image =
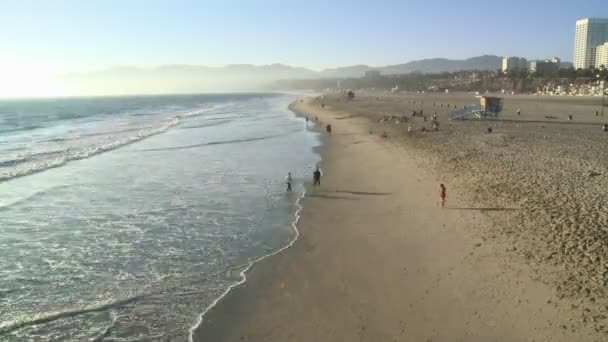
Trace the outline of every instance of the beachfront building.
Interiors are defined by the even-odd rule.
[[[507,73],[511,71],[523,70],[526,69],[527,65],[527,61],[525,58],[515,57],[504,57],[502,63],[502,71],[503,73]]]
[[[596,53],[597,47],[605,44],[608,40],[608,18],[586,18],[576,22],[575,46],[574,57],[574,68],[578,69],[580,68],[585,69],[593,67],[600,67],[596,63]]]
[[[596,48],[596,52],[595,67],[600,68],[605,67],[603,68],[608,68],[608,42],[604,43],[606,44],[601,45]]]
[[[560,67],[561,62],[559,58],[555,57],[549,61],[549,59],[542,61],[532,61],[530,64],[530,72],[542,76],[547,77],[553,75]]]

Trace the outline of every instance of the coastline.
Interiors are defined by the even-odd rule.
[[[248,280],[235,287],[208,312],[199,326],[193,330],[192,341],[336,341],[353,340],[512,341],[516,340],[595,341],[594,332],[587,327],[573,327],[577,318],[567,307],[573,303],[566,299],[557,299],[554,289],[537,279],[528,265],[512,260],[503,241],[486,239],[480,231],[493,223],[477,211],[441,210],[433,206],[436,201],[434,192],[438,176],[410,149],[370,133],[375,129],[368,120],[354,113],[332,108],[320,109],[311,99],[293,105],[293,112],[319,117],[322,122],[331,123],[335,130],[320,149],[325,174],[321,190],[313,192],[303,200],[298,241],[280,254],[257,263],[247,274]],[[465,207],[458,187],[449,194],[449,205]],[[397,175],[406,175],[402,181]]]
[[[203,322],[204,316],[222,301],[232,291],[242,285],[247,281],[247,274],[257,263],[261,262],[265,259],[281,253],[294,245],[300,237],[300,232],[296,226],[300,219],[300,213],[303,208],[302,204],[300,202],[305,198],[306,192],[305,187],[304,189],[298,198],[295,203],[297,208],[294,214],[294,221],[292,221],[291,225],[294,231],[294,236],[286,245],[268,254],[263,255],[249,262],[239,273],[240,280],[231,285],[217,298],[199,314],[196,322],[188,331],[188,342],[195,342],[194,336],[195,332]]]
[[[306,196],[307,189],[306,184],[302,184],[302,191],[295,204],[296,204],[297,208],[294,214],[294,220],[291,224],[295,234],[288,244],[268,254],[263,255],[249,262],[239,273],[240,280],[231,285],[217,298],[199,314],[196,322],[188,331],[188,342],[194,342],[199,341],[199,338],[194,338],[198,330],[202,329],[201,324],[203,323],[205,316],[225,299],[232,291],[237,289],[247,282],[247,275],[252,269],[257,264],[268,258],[281,253],[292,247],[298,240],[301,234],[297,226],[301,216],[300,213],[304,208],[301,202]],[[321,132],[320,127],[313,123],[307,129],[317,133]],[[305,114],[297,112],[290,103],[289,108],[297,117],[305,117]],[[321,137],[321,145],[313,148],[321,156],[321,150],[324,143],[323,137]],[[320,159],[318,165],[322,164],[322,159]]]

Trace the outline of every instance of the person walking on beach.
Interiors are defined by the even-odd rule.
[[[519,109],[517,109],[517,115],[520,116],[521,114],[521,110]]]
[[[292,192],[292,185],[291,187],[292,181],[292,177],[291,172],[288,172],[288,174],[286,178],[287,187],[286,192],[288,192],[288,193]]]
[[[446,193],[446,188],[444,184],[440,184],[440,198],[441,206],[443,209],[445,205]]]
[[[320,182],[321,176],[322,175],[320,169],[317,167],[315,171],[313,173],[313,186],[320,186]]]
[[[431,124],[432,128],[436,131],[438,131],[439,127],[439,122],[435,116],[431,122]]]

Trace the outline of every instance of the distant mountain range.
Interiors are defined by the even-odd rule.
[[[85,94],[140,94],[163,93],[180,93],[210,91],[241,91],[262,90],[277,80],[296,79],[341,78],[363,77],[365,71],[372,70],[379,70],[383,75],[396,74],[403,74],[415,72],[428,73],[453,72],[467,70],[497,70],[501,68],[502,62],[502,57],[490,55],[485,55],[461,60],[454,60],[438,58],[413,61],[407,63],[377,67],[359,65],[314,71],[309,69],[294,67],[282,64],[276,64],[257,66],[248,64],[230,65],[222,67],[214,67],[187,65],[165,65],[154,68],[120,67],[94,72],[65,75],[64,80],[77,84],[77,88]],[[571,66],[566,61],[564,67]]]
[[[500,68],[502,64],[502,57],[486,55],[462,60],[453,60],[440,58],[428,59],[413,61],[403,64],[392,65],[379,67],[370,67],[365,65],[325,70],[321,72],[322,77],[357,77],[362,75],[366,70],[377,70],[386,75],[395,74],[403,74],[415,72],[428,73],[453,72],[467,70],[496,70]]]
[[[426,73],[434,73],[464,71],[469,70],[489,70],[493,71],[501,69],[503,57],[491,55],[485,55],[461,60],[453,60],[441,58],[426,59],[413,61],[403,64],[391,65],[379,67],[372,67],[365,65],[360,65],[324,70],[318,73],[317,77],[328,78],[361,77],[365,71],[372,70],[379,70],[383,75],[404,74],[415,72]],[[568,62],[562,62],[562,67],[567,68],[572,67],[572,63]]]

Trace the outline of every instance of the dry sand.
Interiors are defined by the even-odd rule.
[[[495,134],[482,134],[488,122],[447,123],[444,112],[439,113],[442,124],[440,132],[407,132],[406,125],[429,125],[420,118],[406,124],[376,123],[385,113],[410,112],[407,96],[369,94],[349,102],[338,96],[325,96],[323,110],[316,98],[297,103],[294,110],[334,126],[322,149],[324,175],[321,188],[307,192],[299,226],[301,238],[289,249],[254,266],[246,283],[234,290],[206,315],[202,325],[195,332],[194,341],[606,341],[602,326],[604,307],[601,300],[585,293],[599,293],[587,278],[571,279],[572,274],[590,276],[593,267],[569,261],[580,256],[565,251],[582,249],[587,253],[600,253],[606,241],[600,236],[606,226],[605,190],[606,144],[597,139],[607,139],[595,125],[572,126],[556,124],[493,122]],[[439,181],[448,186],[448,209],[438,208]],[[425,114],[432,114],[432,97],[425,100]],[[558,248],[563,241],[588,247]],[[473,100],[466,94],[459,99],[469,105]],[[588,169],[596,170],[601,176],[588,177]],[[565,291],[583,283],[579,291]],[[570,104],[587,109],[586,103]],[[388,139],[380,138],[381,132],[387,132]],[[570,233],[563,240],[564,229]],[[587,242],[589,234],[595,242]]]

